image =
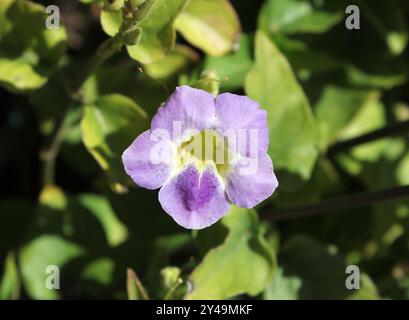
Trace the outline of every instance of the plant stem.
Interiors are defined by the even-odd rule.
[[[176,290],[183,282],[181,279],[178,279],[172,286],[165,295],[166,296],[162,299],[165,300],[171,300],[173,294]]]
[[[71,92],[67,94],[67,99],[61,104],[61,108],[56,115],[54,129],[49,138],[40,152],[40,157],[43,162],[42,179],[42,187],[55,185],[55,162],[66,133],[68,131],[68,127],[65,122],[66,117],[73,101],[77,99],[81,99],[81,90],[84,84],[91,75],[108,59],[116,52],[120,50],[125,43],[125,35],[133,29],[141,17],[140,13],[127,11],[124,7],[124,21],[119,31],[115,36],[104,41],[96,51],[72,86]]]
[[[69,128],[64,125],[64,120],[68,110],[68,108],[63,108],[67,110],[62,110],[62,112],[56,121],[56,129],[52,134],[47,146],[40,153],[40,157],[43,162],[43,166],[42,181],[43,187],[54,185],[55,161],[66,132]]]
[[[268,210],[261,211],[261,217],[267,220],[274,221],[279,221],[314,216],[320,214],[327,214],[336,211],[370,205],[378,202],[387,201],[404,197],[409,197],[409,186],[402,186],[369,193],[349,195],[333,199],[325,200],[321,202],[304,206],[286,208],[273,210],[274,211]]]
[[[328,154],[331,155],[335,154],[339,152],[347,150],[358,145],[370,142],[382,138],[394,136],[409,132],[409,120],[401,122],[373,131],[351,139],[339,142],[335,144],[328,149]]]

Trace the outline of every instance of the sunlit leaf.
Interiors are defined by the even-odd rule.
[[[176,28],[189,42],[206,52],[207,54],[215,56],[220,56],[232,50],[238,38],[240,30],[240,22],[234,9],[228,0],[191,0],[186,7],[178,17],[176,21]]]
[[[116,215],[108,201],[103,197],[97,195],[89,194],[84,194],[79,197],[79,202],[87,209],[94,214],[100,223],[105,232],[106,237],[109,245],[113,247],[119,245],[125,241],[128,237],[128,233],[127,229],[118,219]]]
[[[317,158],[319,140],[318,129],[307,98],[295,77],[288,62],[263,32],[258,32],[256,36],[256,63],[247,76],[245,84],[246,93],[252,98],[259,102],[260,106],[268,111],[268,123],[270,135],[269,153],[276,169],[284,169],[289,172],[300,176],[304,179],[308,179]]]
[[[370,277],[366,274],[361,274],[360,277],[360,289],[352,293],[348,299],[353,300],[379,300],[380,296],[377,288]]]
[[[275,269],[275,256],[271,249],[267,244],[260,230],[256,213],[253,211],[234,207],[222,220],[222,224],[228,229],[228,234],[223,244],[212,249],[208,252],[201,263],[193,272],[190,276],[190,280],[192,283],[193,291],[187,294],[186,299],[223,299],[232,297],[239,294],[246,293],[254,296],[261,292],[271,278]]]
[[[46,273],[46,268],[51,265],[57,266],[60,270],[60,284],[77,278],[77,286],[83,286],[88,281],[94,281],[103,287],[110,284],[114,273],[112,272],[117,262],[107,261],[106,255],[112,254],[112,249],[121,246],[128,238],[128,231],[124,224],[119,220],[116,212],[104,196],[93,194],[82,194],[75,196],[67,194],[57,187],[48,187],[40,194],[40,205],[29,229],[24,238],[24,244],[19,251],[19,258],[24,288],[33,299],[56,299],[60,297],[61,291],[47,289],[45,281],[50,274]]]
[[[163,59],[153,63],[146,65],[144,69],[147,74],[151,77],[155,79],[165,79],[176,75],[184,71],[193,63],[198,61],[199,57],[197,53],[187,46],[180,45],[176,45],[174,49],[169,52]]]
[[[289,61],[297,75],[301,80],[305,80],[312,76],[342,68],[344,63],[329,53],[324,52],[316,48],[312,47],[300,40],[292,39],[283,34],[273,34],[273,40],[276,45]]]
[[[88,281],[93,281],[99,283],[99,284],[108,286],[113,280],[113,276],[115,267],[115,263],[111,259],[107,258],[100,258],[92,262],[85,266],[81,273],[81,278]]]
[[[21,271],[25,288],[31,297],[37,299],[58,299],[58,290],[50,290],[46,285],[46,281],[50,274],[46,273],[47,267],[51,265],[55,265],[59,268],[72,259],[85,253],[80,246],[57,235],[53,235],[49,234],[40,236],[29,243],[20,251],[19,258],[21,266]]]
[[[0,85],[14,92],[18,92],[31,90],[39,88],[46,82],[65,50],[66,42],[66,35],[64,27],[57,29],[47,29],[45,25],[46,17],[44,7],[30,1],[2,0],[0,4]]]
[[[323,91],[315,107],[315,111],[327,144],[332,143],[339,138],[343,131],[353,120],[356,115],[368,104],[374,103],[380,98],[380,92],[373,90],[351,89],[332,86],[327,86]],[[369,123],[371,121],[362,118],[362,120]],[[352,137],[350,133],[348,137]]]
[[[348,125],[344,129],[339,136],[340,140],[350,139],[369,132],[382,128],[386,123],[386,118],[384,105],[378,101],[373,101],[363,106]],[[351,148],[351,153],[355,159],[372,162],[378,160],[388,140],[386,139],[379,139],[372,142]]]
[[[351,84],[356,86],[385,89],[390,89],[403,84],[408,80],[408,67],[404,60],[382,60],[380,63],[379,59],[375,59],[372,57],[364,57],[365,61],[364,65],[360,64],[359,67],[354,65],[348,65],[346,68],[346,74]]]
[[[139,134],[148,128],[149,123],[147,114],[134,102],[129,98],[125,96],[116,94],[101,96],[94,104],[85,106],[84,114],[81,125],[83,141],[88,150],[94,157],[102,168],[106,171],[113,182],[118,182],[122,183],[126,182],[128,178],[124,172],[121,157],[123,152]]]
[[[314,6],[311,1],[305,0],[270,0],[265,2],[260,13],[259,20],[259,28],[264,31],[270,33],[276,33],[280,32],[289,34],[296,33],[322,33],[327,31],[339,22],[343,17],[342,12],[331,12],[323,10],[323,1]]]
[[[123,20],[122,17],[122,12],[120,11],[109,11],[103,10],[101,11],[100,20],[103,31],[112,37],[113,36],[119,31],[121,25]]]
[[[263,298],[267,300],[296,300],[298,297],[298,292],[302,284],[302,282],[300,278],[296,276],[285,276],[283,270],[279,268],[263,294]]]

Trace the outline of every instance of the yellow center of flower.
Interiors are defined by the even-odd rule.
[[[229,168],[229,159],[231,162],[231,155],[228,150],[228,139],[217,134],[214,130],[207,129],[197,134],[192,136],[189,140],[182,143],[179,147],[179,159],[181,167],[191,164],[194,164],[199,171],[203,171],[209,165],[214,167],[222,178]]]

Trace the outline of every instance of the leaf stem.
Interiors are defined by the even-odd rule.
[[[404,197],[409,197],[409,186],[403,186],[367,193],[349,195],[332,199],[324,200],[321,202],[304,206],[286,208],[273,210],[273,211],[265,209],[260,212],[263,219],[274,221],[290,220],[296,218],[302,218],[314,216],[320,214],[328,214],[332,212],[342,210],[365,206],[380,202],[391,200]]]
[[[165,295],[164,300],[169,300],[171,299],[173,294],[180,285],[183,284],[183,280],[179,278],[171,287]]]
[[[118,33],[113,37],[106,40],[99,46],[94,55],[89,61],[72,86],[71,93],[67,93],[68,99],[61,104],[61,108],[55,117],[55,125],[53,131],[40,152],[40,158],[43,162],[42,177],[42,185],[43,187],[55,184],[55,162],[66,133],[69,127],[65,125],[65,120],[73,101],[78,99],[81,100],[81,90],[84,84],[91,75],[96,72],[99,67],[116,52],[120,50],[125,44],[126,40],[125,36],[134,29],[137,23],[144,17],[140,12],[144,10],[136,10],[125,6],[123,10],[124,20]]]

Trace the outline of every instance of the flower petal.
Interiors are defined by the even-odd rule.
[[[151,130],[148,130],[139,135],[127,149],[123,152],[122,159],[125,170],[129,176],[131,176],[134,182],[141,187],[149,189],[156,189],[162,186],[163,184],[169,177],[172,169],[171,160],[173,158],[172,151],[170,147],[170,141],[159,141],[152,138]],[[156,151],[153,149],[155,146],[162,147]],[[160,162],[158,155],[159,151],[162,158]]]
[[[200,131],[205,129],[214,127],[216,122],[215,105],[215,99],[211,94],[205,91],[185,86],[176,88],[176,90],[163,106],[159,108],[152,120],[151,127],[152,130],[159,129],[164,129],[173,134],[174,122],[180,122],[182,136],[186,130],[194,129]]]
[[[267,152],[269,141],[269,136],[267,122],[267,114],[265,110],[259,108],[258,103],[248,97],[227,93],[219,95],[216,99],[216,112],[218,120],[218,125],[220,129],[224,131],[230,129],[236,130],[240,129],[244,129],[244,135],[237,133],[238,152],[246,156],[255,155],[255,152],[251,152],[251,141],[250,130],[253,130],[258,138],[257,145],[254,145],[255,149],[259,153],[263,153]],[[241,149],[240,145],[244,146]]]
[[[159,200],[164,210],[180,225],[189,229],[200,229],[205,228],[215,223],[224,215],[228,212],[230,205],[227,199],[223,188],[212,169],[208,168],[201,174],[192,164],[186,168],[177,176],[163,186],[159,193]]]
[[[227,175],[227,183],[226,192],[231,201],[240,207],[251,208],[255,206],[273,194],[278,185],[278,182],[273,170],[273,165],[270,157],[266,154],[262,154],[253,159],[248,158],[238,163]]]

